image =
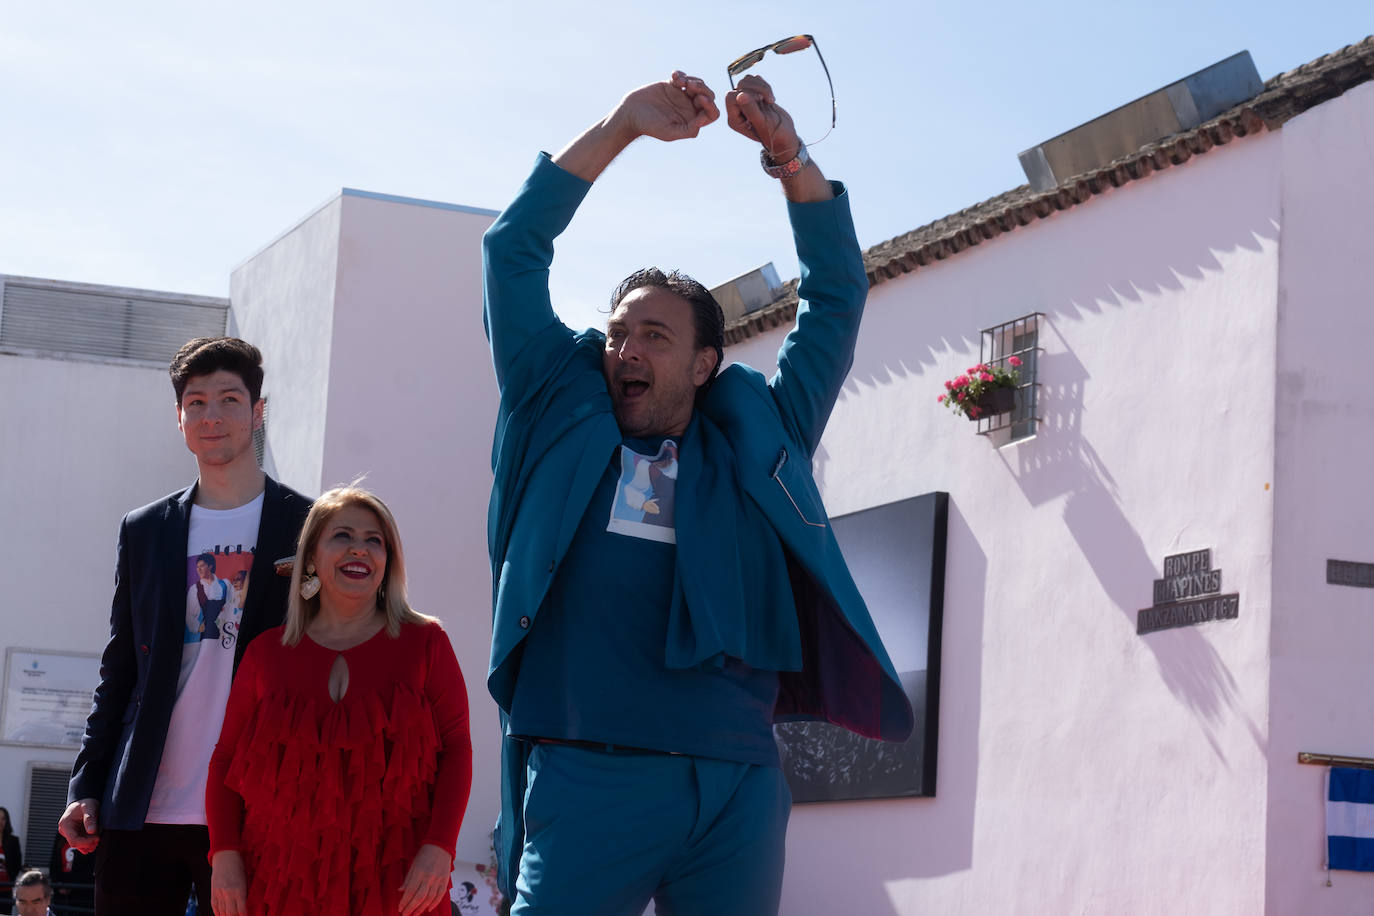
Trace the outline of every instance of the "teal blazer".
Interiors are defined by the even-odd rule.
[[[797,317],[779,352],[778,371],[770,378],[741,364],[725,367],[699,402],[681,452],[676,513],[678,575],[665,655],[669,668],[719,664],[725,654],[780,675],[775,721],[825,720],[872,738],[904,741],[913,729],[913,712],[831,530],[811,469],[811,459],[849,369],[868,285],[844,187],[838,183],[831,201],[787,205],[802,272]],[[488,516],[494,615],[488,686],[506,721],[518,671],[520,642],[530,630],[593,492],[621,438],[602,371],[603,334],[590,329],[577,335],[557,320],[547,289],[554,239],[565,229],[590,186],[541,155],[522,189],[484,236],[485,324],[501,396],[492,459],[495,476]],[[795,618],[762,619],[741,601],[735,545],[764,524],[778,535],[795,602]],[[521,816],[526,744],[505,737],[503,803],[496,841],[502,888],[511,898],[523,840]]]

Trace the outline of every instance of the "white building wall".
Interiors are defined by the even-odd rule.
[[[474,746],[474,787],[457,850],[459,860],[486,862],[490,852],[489,836],[499,805],[499,730],[496,709],[484,686],[490,642],[490,580],[484,515],[491,483],[490,446],[498,400],[482,325],[480,240],[494,212],[347,190],[341,195],[234,272],[232,317],[248,338],[263,349],[271,387],[268,426],[269,452],[285,482],[313,495],[361,476],[396,514],[406,552],[410,595],[415,608],[443,619],[467,681]]]
[[[797,806],[789,832],[783,913],[1041,913],[1256,914],[1264,907],[1266,773],[1274,344],[1279,208],[1280,139],[1270,135],[1245,140],[873,289],[851,374],[815,461],[829,509],[835,516],[938,489],[951,493],[942,659],[938,783],[936,798]],[[1042,429],[1034,439],[998,448],[936,402],[944,382],[979,361],[979,330],[1037,311],[1047,314],[1041,336]],[[1226,592],[1240,592],[1240,619],[1138,636],[1135,612],[1150,605],[1164,555],[1211,547]],[[782,330],[731,349],[728,358],[771,368]]]
[[[1299,751],[1374,758],[1374,590],[1325,584],[1327,559],[1374,563],[1374,487],[1370,486],[1374,435],[1374,395],[1370,380],[1374,356],[1374,266],[1368,225],[1374,206],[1374,84],[1367,83],[1290,121],[1283,129],[1283,244],[1281,249],[1275,492],[1274,609],[1272,652],[1268,913],[1368,914],[1374,906],[1374,874],[1333,871],[1326,886],[1324,824],[1312,815],[1324,798],[1324,768],[1296,764]]]
[[[0,453],[0,542],[5,560],[0,566],[0,647],[99,655],[108,639],[118,526],[125,512],[193,483],[197,468],[177,428],[175,399],[166,370],[94,361],[36,358],[0,354],[0,425],[6,446]],[[71,767],[76,751],[0,743],[0,806],[7,807],[26,846],[32,835],[54,837],[57,824],[27,824],[25,810],[28,763],[41,762]]]
[[[281,481],[309,495],[320,493],[334,315],[335,281],[338,270],[340,221],[342,198],[334,198],[231,273],[231,306],[229,333],[251,342],[264,353],[267,446],[264,464],[268,472]]]
[[[491,630],[491,585],[486,540],[486,508],[492,480],[489,460],[498,397],[482,323],[480,236],[495,218],[491,212],[344,196],[327,430],[323,454],[324,488],[367,474],[366,485],[380,495],[396,515],[405,547],[411,601],[417,609],[443,619],[467,682],[474,749],[474,784],[456,853],[460,860],[486,863],[490,853],[489,835],[499,808],[499,720],[486,686]]]

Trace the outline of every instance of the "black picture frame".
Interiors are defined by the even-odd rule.
[[[832,529],[912,705],[916,722],[911,738],[902,743],[868,739],[825,722],[780,723],[774,729],[785,774],[795,803],[862,799],[935,796],[938,741],[939,682],[948,515],[948,493],[933,492],[831,519]]]

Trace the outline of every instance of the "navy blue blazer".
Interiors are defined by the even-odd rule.
[[[186,562],[191,510],[197,484],[126,514],[120,528],[109,640],[102,656],[99,683],[69,784],[68,802],[91,797],[100,799],[99,823],[102,828],[141,830],[146,816],[174,704],[182,652],[186,594]],[[254,559],[234,659],[234,671],[251,639],[284,621],[290,580],[275,574],[274,561],[295,554],[296,541],[313,500],[267,477]]]

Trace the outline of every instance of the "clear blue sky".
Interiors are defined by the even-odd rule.
[[[499,209],[517,188],[538,149],[555,149],[605,112],[624,91],[680,68],[705,78],[723,93],[725,63],[752,48],[796,32],[815,33],[835,79],[840,125],[814,152],[826,173],[849,183],[861,242],[869,246],[1023,183],[1016,153],[1240,50],[1249,49],[1264,80],[1374,32],[1374,9],[1367,0],[1310,0],[1306,2],[1004,3],[812,2],[650,4],[611,0],[599,4],[423,2],[241,3],[136,2],[6,3],[0,46],[0,272],[225,296],[231,269],[344,187]],[[555,301],[572,324],[593,323],[613,282],[645,263],[681,267],[711,286],[772,260],[784,279],[797,273],[778,190],[759,170],[755,151],[721,121],[693,142],[636,144],[604,175],[560,247],[554,270]]]

